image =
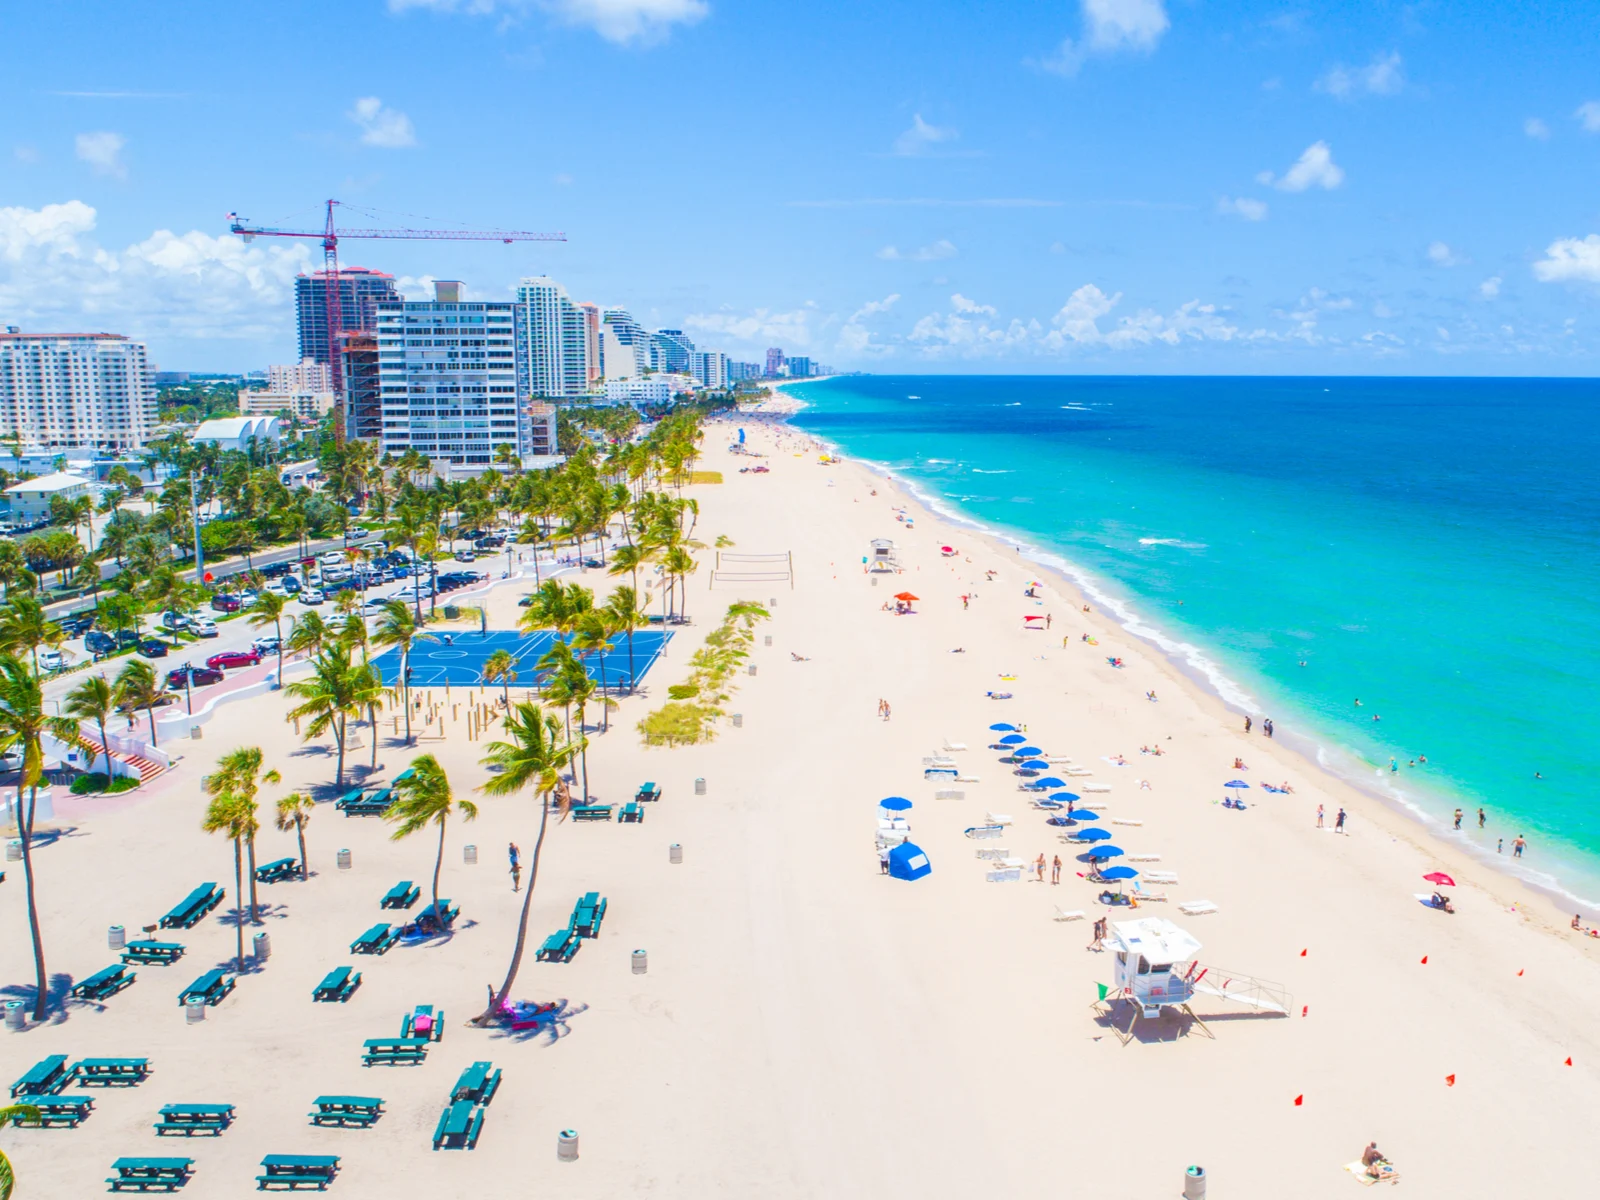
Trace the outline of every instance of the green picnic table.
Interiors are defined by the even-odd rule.
[[[459,914],[460,910],[459,906],[453,906],[449,898],[440,898],[436,907],[432,902],[419,913],[417,919],[419,924],[425,919],[437,922],[441,930],[448,927]]]
[[[391,786],[396,786],[412,778],[415,773],[414,767],[408,766],[404,771],[393,780]]]
[[[657,801],[661,799],[662,791],[654,781],[643,783],[636,794],[635,801],[642,802]]]
[[[313,1001],[336,1002],[346,1002],[361,984],[361,972],[354,972],[351,966],[342,966],[329,972],[313,991]]]
[[[343,811],[347,817],[353,816],[384,815],[395,799],[393,788],[385,788],[375,792],[372,796],[356,800],[343,806]]]
[[[434,1042],[443,1040],[444,1014],[442,1010],[436,1012],[432,1005],[417,1005],[413,1011],[403,1015],[401,1031],[401,1038],[421,1037]]]
[[[608,907],[608,901],[595,892],[590,892],[581,897],[575,906],[571,926],[582,938],[593,938],[598,936]]]
[[[225,895],[225,889],[220,889],[213,881],[198,886],[182,901],[161,918],[159,924],[160,928],[190,928],[220,903]]]
[[[382,1098],[344,1095],[325,1095],[315,1098],[316,1111],[308,1114],[312,1123],[316,1125],[328,1125],[368,1127],[382,1115]]]
[[[133,984],[136,978],[136,973],[128,970],[126,964],[113,964],[74,985],[71,989],[71,996],[94,1000],[104,1000]]]
[[[536,955],[538,961],[569,962],[580,947],[582,939],[570,925],[550,935],[541,946]]]
[[[398,938],[397,932],[385,921],[374,925],[357,938],[350,946],[351,953],[374,954],[381,955],[387,952]]]
[[[626,804],[618,815],[618,823],[642,823],[644,819],[644,809],[637,800]]]
[[[145,1058],[84,1058],[73,1065],[69,1073],[78,1080],[79,1086],[136,1086],[144,1081],[149,1072],[149,1060]]]
[[[436,1151],[442,1148],[461,1149],[475,1149],[484,1119],[484,1108],[474,1106],[472,1102],[463,1100],[452,1103],[443,1110],[434,1134],[433,1147]]]
[[[305,1186],[325,1191],[339,1169],[339,1156],[323,1155],[292,1155],[270,1154],[262,1159],[263,1174],[257,1176],[258,1190],[267,1190],[278,1186],[293,1191]]]
[[[395,1037],[391,1038],[368,1038],[364,1043],[363,1064],[367,1066],[378,1065],[420,1064],[424,1061],[431,1039],[427,1037]]]
[[[170,1133],[181,1133],[188,1137],[198,1133],[219,1136],[232,1123],[235,1106],[231,1104],[176,1103],[163,1106],[159,1113],[161,1119],[154,1124],[158,1137]]]
[[[571,808],[570,813],[574,820],[590,820],[611,821],[613,806],[609,805],[576,805]]]
[[[169,965],[183,955],[185,947],[178,943],[143,939],[127,943],[122,952],[122,958],[125,963]]]
[[[9,1093],[13,1099],[35,1096],[52,1095],[62,1090],[70,1080],[73,1074],[66,1069],[67,1055],[53,1055],[42,1059],[14,1082]]]
[[[383,896],[380,902],[380,907],[386,909],[407,909],[416,902],[420,895],[420,889],[409,880],[397,883]]]
[[[492,1063],[485,1061],[478,1061],[462,1071],[451,1092],[451,1101],[468,1100],[481,1105],[488,1105],[497,1091],[501,1079],[502,1071],[493,1068]]]
[[[255,878],[258,882],[273,883],[297,877],[303,873],[296,859],[289,857],[266,864],[256,869]]]
[[[24,1098],[25,1102],[38,1110],[40,1115],[37,1123],[41,1126],[65,1125],[74,1128],[93,1110],[93,1099],[86,1096],[59,1097],[51,1098],[30,1096]],[[11,1123],[15,1125],[24,1124],[24,1117],[19,1113],[12,1116]]]
[[[335,805],[336,809],[343,811],[353,804],[359,804],[365,795],[365,788],[357,787],[346,793]]]
[[[207,972],[198,978],[179,994],[178,1001],[180,1006],[184,1005],[190,996],[202,996],[207,1005],[216,1005],[230,993],[236,985],[236,978],[221,968]]]
[[[112,1191],[135,1190],[142,1192],[153,1190],[173,1191],[188,1181],[194,1160],[190,1158],[144,1157],[124,1157],[115,1160],[111,1168],[118,1174],[107,1180]]]

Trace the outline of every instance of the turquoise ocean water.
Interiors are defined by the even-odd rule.
[[[1584,380],[871,376],[836,379],[789,389],[808,405],[794,423],[847,453],[890,469],[940,511],[1007,535],[1043,562],[1075,576],[1123,619],[1243,711],[1273,716],[1282,739],[1532,881],[1600,906],[1600,733],[1600,382]],[[1449,832],[1449,813],[1459,804],[1470,812],[1460,836]],[[1522,833],[1531,847],[1523,863],[1511,863],[1511,840]],[[1480,804],[1489,812],[1484,832],[1470,816]]]

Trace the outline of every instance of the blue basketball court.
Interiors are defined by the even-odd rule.
[[[560,635],[548,630],[531,633],[503,630],[439,633],[436,641],[418,640],[410,654],[411,687],[470,687],[482,683],[485,660],[498,650],[506,650],[516,659],[514,687],[535,687],[540,674],[537,665]],[[620,633],[612,638],[616,648],[604,656],[604,679],[601,674],[601,657],[591,652],[584,659],[591,680],[615,690],[630,687],[628,636]],[[641,680],[659,656],[672,632],[649,629],[632,634],[634,681]],[[400,650],[391,649],[374,660],[387,687],[398,685],[401,665]]]

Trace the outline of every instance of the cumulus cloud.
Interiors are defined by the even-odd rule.
[[[864,356],[875,356],[890,352],[891,348],[874,339],[874,334],[862,323],[865,319],[888,312],[901,298],[899,294],[893,293],[880,300],[869,301],[856,310],[840,330],[837,347],[840,352],[847,355]]]
[[[1434,241],[1427,248],[1427,257],[1432,264],[1443,267],[1453,267],[1461,264],[1467,260],[1442,241]]]
[[[1314,187],[1330,190],[1341,186],[1345,176],[1344,170],[1335,164],[1328,143],[1320,140],[1308,147],[1281,178],[1268,171],[1257,176],[1258,181],[1286,192],[1302,192]]]
[[[513,20],[531,8],[543,9],[564,24],[592,29],[604,39],[618,44],[651,43],[664,39],[675,25],[692,25],[704,19],[711,11],[705,0],[387,0],[390,12],[401,13],[415,9],[480,16],[498,13]]]
[[[1591,100],[1580,105],[1573,114],[1585,132],[1594,133],[1600,133],[1600,101]]]
[[[1479,286],[1480,295],[1488,300],[1499,296],[1502,282],[1501,277],[1496,276],[1483,280]]]
[[[79,133],[75,139],[75,152],[78,159],[88,164],[94,173],[119,179],[126,179],[127,170],[121,156],[127,140],[118,133],[107,131]]]
[[[1236,215],[1248,221],[1256,222],[1265,219],[1268,213],[1268,206],[1260,200],[1244,197],[1233,198],[1221,197],[1218,203],[1218,213],[1225,215]]]
[[[880,259],[890,261],[936,261],[951,258],[958,254],[957,247],[947,239],[941,239],[929,245],[912,251],[903,252],[893,245],[884,246],[876,255]]]
[[[995,307],[978,303],[967,298],[958,293],[951,295],[951,306],[957,313],[968,314],[981,314],[991,316],[996,315],[997,311]]]
[[[1535,277],[1544,282],[1600,282],[1600,235],[1591,234],[1584,238],[1563,238],[1551,243],[1546,252],[1546,257],[1535,262],[1532,267]]]
[[[868,301],[852,314],[850,320],[854,322],[866,317],[889,311],[901,298],[898,293],[893,293],[880,300]]]
[[[956,129],[929,124],[917,113],[910,128],[899,135],[894,144],[893,153],[898,156],[913,157],[927,154],[933,146],[958,139],[960,134]]]
[[[363,144],[383,148],[404,148],[416,145],[415,131],[411,120],[405,113],[384,106],[377,96],[357,98],[353,109],[346,115],[363,130],[360,139]]]
[[[1391,95],[1399,92],[1405,86],[1401,55],[1397,52],[1376,55],[1366,66],[1353,68],[1338,63],[1314,84],[1315,89],[1340,99],[1352,99],[1362,95]]]
[[[684,327],[708,334],[716,334],[735,342],[756,345],[792,345],[802,347],[810,345],[813,336],[811,312],[805,308],[784,312],[759,308],[743,314],[728,311],[691,314],[684,318]]]
[[[1064,39],[1054,54],[1033,64],[1044,70],[1069,77],[1075,75],[1089,55],[1131,51],[1152,52],[1171,24],[1162,0],[1080,0],[1083,29],[1078,39]]]
[[[292,288],[295,275],[311,266],[306,246],[249,244],[231,235],[216,237],[196,230],[181,234],[162,229],[120,250],[101,247],[92,236],[97,224],[96,209],[77,200],[35,208],[0,207],[0,310],[25,327],[63,326],[130,333],[142,337],[287,341],[293,330]]]
[[[1536,117],[1528,117],[1523,124],[1523,130],[1528,137],[1538,140],[1548,140],[1551,135],[1551,130],[1545,121]]]

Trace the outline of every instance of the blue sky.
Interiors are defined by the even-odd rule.
[[[32,329],[103,328],[143,336],[164,368],[242,370],[293,357],[290,281],[320,253],[314,242],[243,245],[225,231],[230,209],[266,223],[317,226],[327,196],[358,206],[347,222],[566,231],[567,244],[347,243],[343,259],[406,278],[461,277],[477,297],[507,297],[521,275],[551,273],[577,298],[627,306],[648,325],[686,328],[700,344],[752,359],[771,344],[842,367],[881,371],[1224,373],[1590,374],[1600,345],[1600,75],[1592,68],[1600,7],[1575,3],[1299,5],[1133,0],[968,5],[710,0],[338,0],[337,4],[161,4],[159,23],[111,2],[12,7],[0,53],[7,130],[0,140],[0,321]]]

